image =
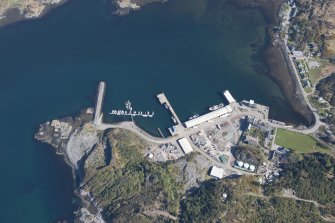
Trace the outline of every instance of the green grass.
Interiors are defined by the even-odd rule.
[[[316,68],[309,70],[308,75],[310,79],[313,84],[316,84],[321,77],[322,79],[321,72],[322,70],[326,65],[328,63],[321,60],[318,60],[319,64],[320,62],[320,67],[318,68]]]
[[[313,92],[313,88],[309,87],[307,87],[305,88],[304,89],[307,94],[309,94]]]
[[[275,142],[276,145],[282,146],[286,148],[289,148],[299,153],[323,152],[326,153],[327,149],[310,136],[308,135],[298,133],[283,129],[278,129],[277,132]]]
[[[309,94],[308,99],[314,108],[319,109],[323,109],[328,108],[328,104],[327,103],[323,103],[319,102],[317,98],[315,96],[311,95],[310,96]]]

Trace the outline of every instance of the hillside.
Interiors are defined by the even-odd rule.
[[[318,209],[314,204],[306,202],[300,202],[290,198],[265,196],[260,193],[260,188],[256,184],[252,177],[243,177],[236,180],[210,181],[201,187],[192,195],[182,201],[183,210],[182,215],[183,222],[201,222],[205,223],[216,222],[270,222],[322,222],[322,218]],[[227,198],[222,197],[223,193],[227,195]]]
[[[247,177],[245,176],[238,179],[226,179],[218,181],[207,181],[196,191],[191,195],[186,197],[181,203],[182,210],[181,215],[182,222],[289,222],[323,222],[327,220],[333,221],[334,219],[334,171],[335,160],[330,156],[323,154],[314,154],[299,156],[292,154],[291,160],[282,176],[270,185],[260,186],[256,179],[252,176]],[[288,194],[289,190],[293,194]]]
[[[90,191],[90,197],[94,199],[94,203],[103,209],[103,213],[106,219],[113,222],[133,222],[137,220],[141,222],[165,222],[176,221],[180,209],[179,202],[183,194],[192,187],[197,186],[197,182],[201,182],[206,180],[207,166],[206,161],[201,158],[202,156],[195,154],[174,161],[160,162],[155,162],[145,156],[145,150],[152,145],[130,132],[118,129],[114,129],[106,134],[106,139],[105,144],[110,145],[104,148],[104,143],[97,144],[82,162],[82,173],[80,181],[82,191]],[[205,163],[205,168],[201,168],[198,162]]]
[[[297,12],[296,16],[292,20],[292,25],[290,31],[290,36],[291,40],[297,44],[298,49],[303,50],[306,46],[307,43],[313,43],[317,46],[314,46],[319,49],[323,58],[335,60],[335,1],[315,0],[296,0],[297,6]]]
[[[160,145],[146,141],[130,131],[119,129],[112,129],[103,131],[94,129],[88,122],[92,119],[91,109],[83,109],[79,117],[62,119],[44,123],[35,137],[39,140],[51,144],[60,153],[64,153],[75,172],[76,178],[76,188],[84,202],[84,207],[92,210],[89,214],[81,212],[77,216],[85,222],[94,217],[98,218],[102,215],[107,222],[241,222],[322,222],[326,219],[334,219],[334,195],[335,190],[334,173],[335,159],[326,154],[292,154],[283,168],[283,174],[270,184],[260,185],[258,176],[244,176],[216,180],[208,176],[208,168],[214,164],[199,153],[194,153],[173,159],[158,160],[159,152],[164,151]],[[258,153],[245,151],[253,148],[239,148],[234,153],[244,160],[261,162],[264,155]],[[156,155],[151,158],[147,157],[151,152]]]
[[[316,154],[304,155],[303,160],[301,156],[292,155],[290,164],[282,177],[272,185],[262,186],[257,182],[257,178],[253,176],[244,176],[236,179],[210,180],[206,178],[201,179],[196,176],[206,175],[207,169],[203,169],[193,176],[189,175],[191,169],[198,169],[197,153],[173,161],[163,162],[155,162],[145,157],[145,149],[151,145],[134,134],[124,130],[114,129],[106,134],[107,139],[106,143],[111,145],[111,150],[106,151],[103,146],[98,144],[87,157],[83,164],[85,173],[81,182],[82,190],[88,191],[95,204],[102,208],[105,218],[112,222],[132,222],[136,221],[149,222],[246,222],[246,218],[250,222],[321,222],[326,218],[332,219],[334,213],[331,208],[334,203],[333,192],[334,194],[334,159],[327,155]],[[283,189],[290,189],[294,190],[298,198],[286,196],[282,193]],[[191,189],[188,184],[195,176],[200,185]],[[193,164],[193,168],[188,168],[184,166]],[[301,199],[309,199],[316,202],[305,201]],[[113,157],[107,161],[106,157]]]
[[[317,84],[316,89],[321,97],[328,102],[333,106],[335,106],[335,73],[330,76],[322,80]]]
[[[277,179],[271,184],[265,187],[266,191],[266,194],[280,192],[283,188],[292,190],[297,197],[309,200],[314,200],[320,204],[334,207],[335,203],[335,197],[333,196],[335,192],[335,179],[334,177],[335,159],[331,156],[324,154],[314,153],[316,154],[306,154],[299,156],[292,154],[290,158],[290,162],[286,165],[283,175]]]

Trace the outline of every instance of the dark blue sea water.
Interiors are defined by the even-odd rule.
[[[41,20],[22,22],[0,30],[0,100],[1,104],[0,117],[0,155],[1,193],[0,216],[1,222],[29,222],[40,223],[51,222],[60,216],[71,217],[75,209],[71,169],[65,165],[62,157],[55,155],[54,150],[48,146],[35,141],[33,136],[40,123],[69,114],[73,114],[85,106],[92,105],[97,83],[101,80],[107,81],[107,89],[104,111],[108,113],[111,109],[123,108],[124,100],[131,99],[134,109],[155,111],[156,115],[153,119],[135,119],[147,131],[157,134],[157,126],[164,130],[173,123],[164,107],[159,105],[155,97],[156,93],[165,92],[181,119],[185,120],[194,114],[205,112],[208,106],[222,101],[221,91],[227,89],[238,99],[254,99],[258,102],[270,106],[272,118],[297,123],[303,120],[292,111],[276,84],[264,73],[260,71],[256,72],[254,68],[264,66],[258,51],[267,43],[265,28],[267,22],[259,11],[236,8],[223,1],[189,0],[172,1],[166,4],[158,4],[149,6],[140,11],[124,17],[112,16],[108,1],[72,0],[68,4],[53,11]],[[112,117],[106,115],[106,120],[113,121]]]

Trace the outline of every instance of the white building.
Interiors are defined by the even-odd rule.
[[[225,92],[224,90],[224,95],[228,102],[231,103],[237,102],[236,101],[232,96],[228,90],[226,90]]]
[[[293,49],[292,53],[293,57],[303,57],[303,52],[301,51],[294,51]]]
[[[217,166],[213,166],[211,170],[210,175],[211,176],[215,177],[219,179],[222,179],[224,174],[224,169],[216,167]]]
[[[185,138],[181,138],[183,139],[179,139],[178,142],[182,149],[185,154],[188,154],[192,152],[193,150],[192,146],[191,145],[187,139]]]
[[[213,119],[230,113],[233,111],[231,107],[228,105],[224,107],[208,113],[206,114],[193,119],[187,121],[183,124],[188,128],[190,128],[205,122],[207,122]]]

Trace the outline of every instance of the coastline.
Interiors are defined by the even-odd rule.
[[[290,67],[290,63],[285,58],[285,54],[288,52],[283,51],[282,47],[273,46],[271,43],[274,41],[272,31],[272,27],[280,22],[279,11],[281,6],[284,2],[284,0],[277,1],[251,0],[244,1],[240,0],[235,1],[230,1],[231,3],[243,8],[260,8],[262,12],[269,22],[267,26],[267,33],[270,43],[262,49],[263,58],[269,75],[278,85],[294,111],[301,115],[305,120],[304,124],[306,127],[311,126],[315,122],[312,111],[310,110],[301,93],[296,79]],[[54,4],[48,4],[39,16],[35,18],[26,18],[16,9],[11,9],[5,14],[8,16],[0,21],[0,29],[24,20],[29,20],[40,19],[52,10],[65,4],[68,0],[61,0],[60,3]],[[143,6],[152,3],[163,3],[167,0],[140,0],[136,1],[121,0],[117,1],[113,1],[112,4],[116,6],[116,11],[112,12],[120,16],[129,14],[133,10],[139,10]],[[137,5],[138,7],[133,8],[132,5]]]
[[[86,124],[91,123],[93,119],[93,108],[89,107],[85,107],[78,112],[73,114],[70,114],[62,118],[46,122],[40,125],[39,128],[34,137],[38,142],[49,144],[58,156],[62,156],[66,164],[71,168],[73,183],[74,194],[78,199],[76,203],[76,207],[77,209],[74,214],[75,222],[81,223],[82,222],[90,222],[83,219],[95,218],[98,223],[105,223],[101,219],[101,211],[99,207],[95,205],[94,198],[88,193],[82,193],[80,184],[83,171],[80,163],[86,158],[86,153],[89,150],[79,151],[80,157],[77,162],[79,166],[76,166],[71,159],[71,154],[73,159],[74,150],[68,150],[68,145],[72,136],[84,129]],[[93,134],[95,134],[98,139],[98,143],[102,143],[102,139],[99,135],[100,131]],[[59,221],[66,220],[61,218],[60,216]],[[75,145],[74,147],[79,150]]]
[[[286,50],[286,46],[283,46],[282,40],[279,40],[279,44],[274,45],[273,43],[278,41],[273,34],[272,28],[280,23],[281,19],[279,15],[279,12],[285,0],[276,1],[252,0],[238,0],[236,1],[232,1],[237,7],[248,8],[259,8],[268,21],[267,27],[267,32],[268,44],[261,49],[261,53],[267,69],[269,77],[274,80],[277,84],[293,110],[303,117],[305,121],[304,126],[295,126],[301,128],[310,128],[314,126],[315,122],[315,118],[304,97],[299,86],[299,81],[297,79],[291,64],[287,57],[288,57],[288,53]]]
[[[90,207],[91,202],[90,204],[89,200],[85,200],[85,198],[80,195],[80,191],[76,185],[75,186],[75,194],[81,199],[83,206],[88,207]],[[67,165],[71,166],[72,170],[73,178],[76,179],[76,177],[74,167],[70,162],[66,154],[64,154],[64,158],[67,164]],[[279,57],[280,55],[285,62],[285,51],[281,51],[281,55],[280,53]],[[273,47],[274,49],[278,49],[279,48]],[[274,63],[275,64],[274,67],[276,66],[280,67]],[[294,97],[294,90],[292,94]],[[298,97],[297,101],[298,100],[300,96],[296,96]],[[292,78],[294,79],[294,75]],[[61,153],[57,154],[60,155],[60,154]],[[87,206],[84,205],[86,204]],[[46,11],[45,13],[47,13]],[[270,45],[269,47],[271,47]],[[287,69],[289,69],[288,67]],[[274,70],[276,70],[275,68]],[[278,53],[278,50],[277,51]],[[284,84],[285,86],[285,83]],[[292,88],[293,90],[293,87]]]
[[[295,76],[292,66],[287,58],[289,53],[283,49],[283,46],[276,47],[271,45],[263,51],[263,55],[268,68],[270,77],[279,85],[281,90],[292,107],[294,111],[295,111],[304,117],[307,122],[307,127],[313,126],[315,122],[314,117],[312,112],[309,108],[301,90],[299,87],[299,81]],[[279,43],[280,46],[284,43]]]
[[[8,9],[4,15],[4,18],[1,18],[0,21],[0,29],[2,29],[8,26],[13,25],[17,23],[22,21],[26,21],[40,19],[46,15],[51,11],[54,9],[59,7],[62,6],[70,0],[60,0],[60,2],[59,3],[51,4],[47,4],[40,14],[38,16],[30,18],[26,18],[24,14],[23,14],[16,8],[14,8]]]

